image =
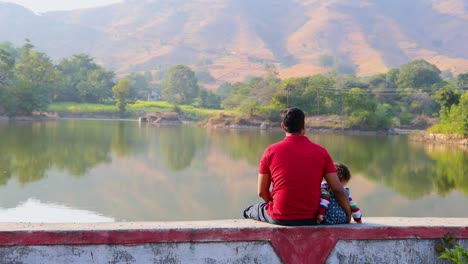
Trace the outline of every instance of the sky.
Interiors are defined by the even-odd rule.
[[[18,4],[23,6],[37,13],[40,13],[50,11],[68,10],[101,6],[115,3],[122,2],[122,0],[0,0],[0,2],[9,2]]]

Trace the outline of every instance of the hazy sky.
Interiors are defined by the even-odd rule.
[[[76,9],[107,5],[113,3],[122,2],[122,0],[0,0],[0,2],[10,2],[18,4],[23,6],[37,13],[49,11],[66,10]]]

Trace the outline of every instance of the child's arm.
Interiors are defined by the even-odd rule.
[[[360,223],[362,222],[362,214],[359,207],[358,206],[353,200],[350,194],[349,196],[349,200],[351,208],[352,214],[352,216],[355,222]]]
[[[320,204],[318,212],[317,221],[319,223],[323,222],[324,218],[322,217],[324,216],[329,204],[330,200],[330,195],[328,189],[325,187],[327,186],[322,185],[321,191],[321,195]]]

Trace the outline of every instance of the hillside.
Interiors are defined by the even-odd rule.
[[[46,52],[56,59],[82,52],[89,53],[100,63],[120,73],[149,70],[156,71],[178,63],[188,64],[197,71],[208,71],[217,81],[213,86],[224,81],[240,81],[249,76],[264,74],[264,63],[272,63],[278,66],[282,77],[301,76],[333,70],[343,73],[353,73],[364,76],[386,71],[414,59],[425,59],[454,74],[468,71],[468,50],[464,46],[468,41],[468,0],[399,0],[385,1],[377,0],[357,1],[335,0],[277,0],[128,0],[122,3],[98,8],[46,13],[39,16],[19,6],[0,2],[0,41],[10,41],[17,45],[21,44],[24,38],[29,38],[37,48]]]

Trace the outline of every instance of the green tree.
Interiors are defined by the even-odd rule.
[[[199,87],[194,73],[188,66],[182,65],[177,65],[170,68],[165,80],[163,92],[163,97],[168,101],[175,104],[191,104],[197,96],[199,91]]]
[[[319,74],[307,77],[306,87],[304,87],[303,92],[300,96],[300,103],[306,112],[320,114],[329,112],[333,108],[337,106],[333,103],[338,103],[335,99],[332,104],[332,101],[327,100],[326,95],[336,86],[336,82],[333,76],[330,76]]]
[[[241,113],[247,114],[251,116],[257,114],[259,111],[260,107],[256,100],[251,97],[249,99],[242,101],[238,108]]]
[[[112,88],[116,101],[116,105],[118,108],[121,114],[125,113],[126,109],[128,94],[129,94],[130,84],[127,79],[124,79],[119,81],[117,85],[116,85]]]
[[[16,81],[14,88],[15,105],[10,107],[9,112],[13,114],[30,114],[34,111],[41,111],[46,110],[52,99],[52,95],[57,83],[57,72],[49,57],[46,54],[38,52],[32,49],[32,45],[27,41],[19,50],[19,55],[15,64],[14,73]]]
[[[59,63],[58,68],[62,75],[62,84],[60,85],[60,89],[54,97],[56,101],[63,101],[86,102],[93,103],[100,102],[112,96],[112,87],[115,85],[114,80],[115,74],[111,71],[106,71],[105,69],[93,62],[93,58],[86,54],[78,54],[69,59],[64,59]]]
[[[218,95],[214,92],[203,88],[199,90],[199,95],[195,100],[195,105],[199,107],[201,107],[213,109],[218,109],[220,108],[221,100],[219,95]]]
[[[219,86],[217,90],[220,97],[221,101],[225,99],[230,95],[230,91],[232,87],[232,84],[227,82],[224,82]]]
[[[467,89],[468,91],[468,73],[461,73],[463,74],[459,74],[457,78],[457,84],[458,88],[466,91]]]
[[[406,110],[413,114],[420,114],[427,115],[431,116],[439,111],[438,105],[432,96],[427,92],[417,91],[410,94],[401,100],[400,104],[404,104],[407,106]]]
[[[455,89],[450,85],[446,85],[435,94],[435,100],[441,107],[441,116],[444,117],[448,114],[452,105],[457,104],[459,103],[460,97],[461,96],[459,91]]]
[[[251,91],[251,87],[248,85],[244,83],[239,82],[232,85],[229,91],[229,96],[225,99],[223,100],[221,104],[222,108],[227,109],[235,109],[235,108],[240,106],[242,102],[248,99],[250,95]]]
[[[396,88],[397,86],[398,77],[400,70],[401,69],[395,68],[391,68],[387,73],[385,77],[386,77],[386,79],[390,84],[392,88]]]
[[[276,93],[278,85],[277,79],[266,76],[264,77],[256,77],[251,79],[246,85],[250,87],[249,99],[256,102],[259,105],[266,105],[270,104],[274,94]]]
[[[373,76],[371,76],[368,80],[368,87],[372,94],[380,101],[388,103],[394,103],[397,101],[398,97],[394,83],[393,83],[387,78],[387,74],[377,74]]]
[[[78,102],[82,101],[78,91],[78,87],[81,82],[85,82],[89,73],[90,72],[97,69],[98,67],[90,56],[86,54],[77,54],[68,59],[64,59],[59,62],[58,68],[61,72],[63,74],[61,88],[55,97],[57,101],[73,101]]]
[[[115,76],[114,72],[110,71],[106,71],[104,68],[100,67],[100,68],[91,72],[88,76],[87,81],[81,84],[86,84],[79,87],[79,93],[82,99],[83,98],[85,102],[96,103],[102,102],[105,99],[112,98],[112,88],[115,84],[114,80]]]
[[[390,120],[393,111],[390,105],[383,103],[379,104],[368,92],[359,88],[353,88],[343,93],[343,112],[349,115],[349,117],[346,123],[348,127],[364,129],[388,129],[390,125]]]
[[[345,114],[350,114],[354,111],[359,110],[371,111],[375,111],[376,107],[376,103],[370,96],[368,92],[360,88],[352,88],[347,91],[343,93],[343,109]]]
[[[4,84],[8,82],[12,77],[12,70],[15,63],[14,57],[6,50],[2,49],[0,49],[0,84]]]
[[[301,93],[302,93],[304,89],[307,84],[307,79],[305,78],[286,78],[288,79],[284,79],[280,82],[279,89],[280,93],[284,94],[286,98],[286,102],[281,102],[286,106],[297,105],[295,106],[301,107],[300,103],[298,100],[300,96],[297,95]]]
[[[15,62],[14,59],[8,51],[4,49],[0,48],[0,115],[6,110],[5,107],[8,108],[10,104],[11,100],[11,92],[12,84],[14,80],[14,76],[13,71]]]
[[[12,58],[16,58],[18,55],[18,50],[14,47],[12,43],[8,42],[0,42],[0,50],[2,50],[9,54]]]
[[[441,120],[441,122],[435,125],[428,130],[436,133],[451,134],[457,134],[465,136],[468,136],[468,90],[460,98],[459,103],[451,106],[449,111]]]
[[[461,135],[468,136],[468,91],[466,91],[460,98],[460,100],[458,104],[453,106],[452,107],[449,114],[449,120],[451,121],[455,128],[456,133]]]
[[[440,76],[441,72],[436,66],[424,60],[415,60],[401,66],[399,69],[392,69],[386,74],[386,78],[391,86],[396,85],[397,96],[394,96],[395,102],[386,100],[384,101],[392,104],[400,116],[400,120],[404,123],[408,123],[415,115],[434,115],[440,110],[432,95],[433,92],[445,84]],[[393,94],[393,90],[390,90],[389,94]]]
[[[435,84],[443,80],[440,77],[441,72],[436,66],[424,60],[415,60],[401,66],[399,70],[398,76],[396,82],[397,86],[400,91],[407,89],[426,89],[430,88]]]
[[[128,98],[130,99],[137,100],[146,100],[152,92],[153,88],[151,84],[152,78],[152,76],[147,74],[131,73],[125,77],[129,82],[130,86]]]

